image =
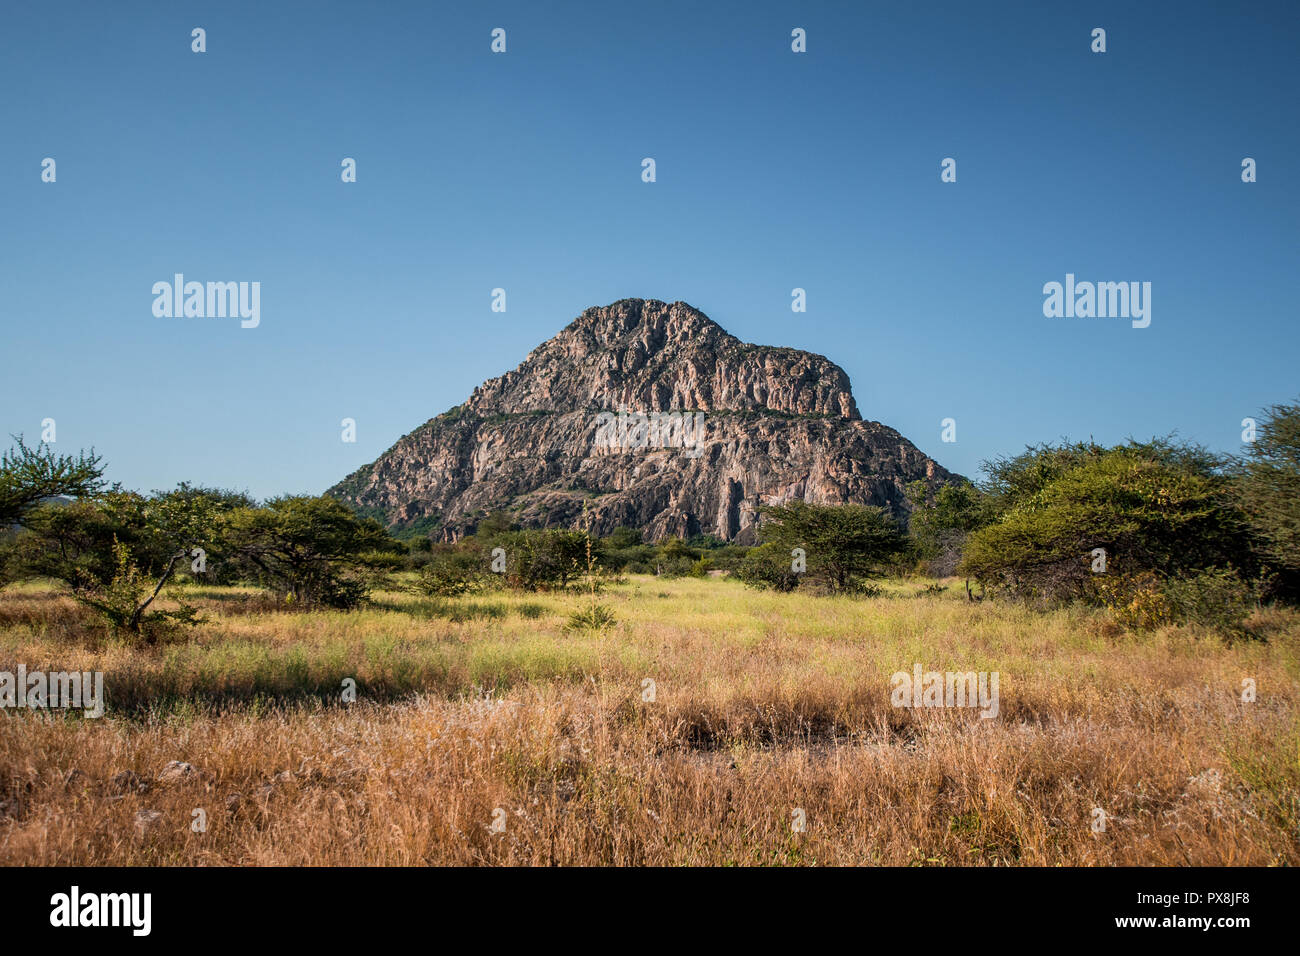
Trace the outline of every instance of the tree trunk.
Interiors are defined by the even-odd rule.
[[[128,621],[127,629],[134,633],[139,633],[140,623],[143,613],[158,595],[172,574],[177,561],[188,556],[190,552],[183,550],[172,556],[162,576],[152,594],[140,605],[134,610]]]

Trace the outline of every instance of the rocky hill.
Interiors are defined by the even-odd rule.
[[[862,503],[904,509],[903,486],[919,477],[938,484],[955,478],[890,427],[861,419],[845,372],[822,356],[792,349],[745,344],[686,303],[630,299],[587,310],[556,336],[533,350],[517,368],[478,387],[465,403],[433,418],[328,492],[396,528],[416,529],[450,540],[470,531],[486,514],[503,509],[524,526],[578,526],[585,507],[594,532],[604,534],[621,525],[642,528],[647,539],[705,533],[744,543],[753,541],[758,506],[802,499],[814,503]]]

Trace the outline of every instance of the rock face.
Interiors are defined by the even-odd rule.
[[[687,303],[629,299],[587,310],[553,338],[533,350],[519,367],[478,387],[466,401],[405,436],[379,458],[336,485],[329,493],[396,528],[413,527],[449,541],[469,532],[490,512],[503,510],[524,527],[577,526],[589,519],[593,532],[604,535],[620,525],[641,528],[647,540],[704,533],[748,544],[754,540],[758,506],[799,499],[818,504],[875,504],[903,513],[905,483],[921,478],[937,485],[955,478],[890,427],[861,419],[845,372],[822,356],[792,349],[744,344]]]

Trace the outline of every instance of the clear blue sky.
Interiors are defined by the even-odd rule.
[[[42,418],[55,418],[59,451],[93,445],[109,462],[108,477],[144,491],[186,480],[268,494],[321,491],[521,359],[585,308],[630,296],[689,301],[743,340],[822,352],[848,371],[863,415],[895,427],[947,467],[975,476],[980,460],[1064,436],[1112,441],[1173,432],[1223,450],[1238,450],[1242,417],[1300,393],[1300,3],[517,3],[96,3],[5,4],[0,16],[0,285],[3,301],[0,430],[39,439]],[[1089,280],[1152,282],[1152,326],[1135,330],[1123,319],[1045,319],[1042,286],[1070,272]],[[241,330],[237,320],[154,318],[151,285],[178,272],[196,280],[261,282],[261,327]],[[491,28],[507,29],[507,54],[489,52]],[[358,183],[340,183],[342,157],[358,160]],[[942,158],[958,160],[958,183],[940,183]],[[790,52],[791,28],[807,29],[808,53]],[[790,312],[791,288],[807,289],[808,313]],[[1240,161],[1256,158],[1259,182],[1241,183]],[[357,443],[340,441],[341,418],[357,419]],[[191,53],[190,30],[207,29],[207,53]],[[490,312],[492,288],[507,289],[508,312]],[[957,443],[940,442],[942,418],[957,419]],[[1090,52],[1090,31],[1106,28],[1108,52]],[[40,162],[56,159],[57,183],[41,183]],[[657,159],[657,183],[640,181],[645,156]]]

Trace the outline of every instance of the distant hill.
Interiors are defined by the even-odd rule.
[[[383,454],[330,489],[329,493],[394,528],[451,540],[471,531],[486,514],[503,509],[524,526],[578,526],[585,506],[594,531],[604,534],[621,525],[642,528],[648,539],[704,533],[743,543],[754,541],[757,506],[800,499],[815,503],[862,503],[904,509],[904,485],[919,478],[938,485],[956,478],[890,427],[861,419],[845,372],[825,357],[793,349],[745,344],[685,302],[627,299],[585,311],[553,338],[534,349],[516,369],[477,387],[466,402],[426,422]]]

